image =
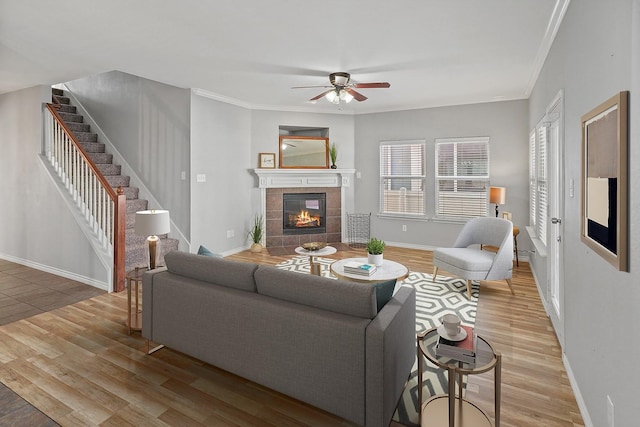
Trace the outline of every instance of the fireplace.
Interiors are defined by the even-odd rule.
[[[317,234],[326,232],[326,193],[284,193],[282,206],[283,212],[282,216],[283,222],[283,235],[308,234]]]

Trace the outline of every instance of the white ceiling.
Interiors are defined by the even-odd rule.
[[[196,89],[198,93],[250,108],[324,112],[363,113],[527,98],[550,47],[569,0],[228,0],[113,0],[97,2],[82,0],[0,0],[0,94],[40,84],[54,84],[108,71],[118,70],[179,87]],[[354,82],[389,81],[391,88],[359,90],[370,99],[337,107],[323,99],[314,104],[307,101],[324,89],[290,89],[295,86],[328,84],[328,74],[336,71],[350,72]]]

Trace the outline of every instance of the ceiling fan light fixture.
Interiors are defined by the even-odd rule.
[[[332,103],[337,104],[340,102],[340,97],[337,91],[333,91],[328,92],[325,96],[328,101]]]
[[[351,102],[354,98],[347,90],[343,89],[342,89],[339,94],[340,99],[347,103]]]

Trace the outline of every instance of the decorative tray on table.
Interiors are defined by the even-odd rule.
[[[321,242],[308,242],[310,243],[305,243],[301,245],[305,250],[310,251],[316,251],[321,249],[327,246],[327,243]]]

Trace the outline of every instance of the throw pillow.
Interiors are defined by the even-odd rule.
[[[378,313],[391,298],[392,298],[396,283],[396,278],[385,282],[381,282],[373,284],[376,290],[376,295],[377,309]]]
[[[200,255],[213,257],[222,258],[222,256],[218,254],[212,252],[204,246],[200,245],[197,254]]]

